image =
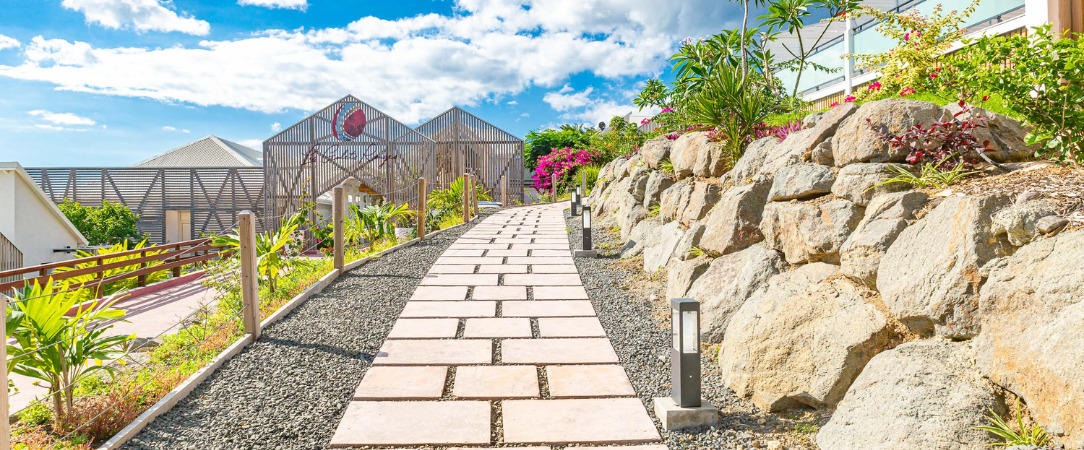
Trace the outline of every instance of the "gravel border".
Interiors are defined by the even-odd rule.
[[[321,293],[313,296],[283,319],[264,330],[260,339],[224,365],[171,410],[156,419],[121,448],[133,449],[326,449],[356,387],[417,284],[435,261],[459,236],[471,229],[471,225],[440,233],[416,244],[370,261],[342,275]],[[483,218],[491,212],[483,211]]]
[[[773,448],[814,448],[812,434],[795,432],[795,423],[813,422],[821,426],[828,418],[814,419],[807,413],[797,413],[793,418],[763,413],[723,385],[713,350],[702,351],[702,396],[722,411],[721,421],[713,426],[673,431],[663,429],[653,410],[653,399],[670,395],[670,359],[669,300],[664,298],[665,277],[654,280],[644,273],[639,259],[620,260],[619,253],[623,240],[608,230],[596,226],[592,231],[592,239],[598,253],[598,258],[575,258],[576,265],[598,316],[637,393],[663,437],[665,443],[670,449]],[[572,250],[580,249],[582,240],[581,217],[571,218],[567,209],[565,217]]]

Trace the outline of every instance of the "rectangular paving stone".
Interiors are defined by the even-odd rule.
[[[491,407],[488,401],[435,401],[401,402],[356,401],[349,403],[343,418],[330,442],[331,447],[407,445],[450,445],[489,444],[491,428]]]
[[[489,264],[503,264],[503,257],[489,257],[485,256],[471,257],[461,257],[441,256],[436,260],[435,265],[443,265],[450,264],[463,265],[470,264],[468,265]]]
[[[532,337],[532,333],[530,319],[526,318],[471,318],[466,320],[463,338],[528,338]]]
[[[517,244],[528,244],[532,243],[532,238],[498,238],[494,239],[494,243]]]
[[[461,339],[457,340],[389,340],[384,342],[373,361],[373,365],[448,365],[471,364],[492,364],[492,341],[481,339]]]
[[[527,300],[526,286],[506,285],[501,286],[478,286],[474,288],[472,295],[473,300]]]
[[[583,286],[542,286],[533,288],[535,300],[575,300],[580,299],[584,300],[588,299],[587,292]]]
[[[478,266],[478,273],[494,273],[498,274],[513,273],[527,273],[527,265],[501,264],[503,265],[482,265]]]
[[[546,367],[546,373],[549,384],[550,396],[557,398],[587,398],[629,396],[635,396],[635,391],[623,367],[618,365],[553,365]]]
[[[508,364],[613,364],[618,362],[618,358],[608,339],[602,338],[563,338],[561,339],[507,339],[502,341],[501,354],[502,362]]]
[[[440,301],[465,300],[468,290],[468,286],[418,286],[410,299],[412,301]]]
[[[485,250],[500,249],[508,249],[510,244],[495,244],[491,243],[487,244],[458,244],[454,243],[449,246],[449,249],[481,249]]]
[[[578,273],[577,267],[574,265],[531,265],[531,273],[557,274],[568,273]]]
[[[525,257],[528,255],[528,250],[524,249],[509,249],[505,250],[489,250],[486,256],[500,256],[504,257],[508,256]]]
[[[580,447],[575,447],[575,450],[669,450],[667,446],[660,444],[656,445],[640,445],[616,447],[611,446],[601,447],[586,447],[588,446]]]
[[[442,256],[465,257],[478,257],[482,256],[486,250],[480,249],[448,249],[440,255]]]
[[[437,399],[441,398],[447,377],[448,370],[446,366],[424,366],[410,367],[388,366],[375,366],[369,368],[354,394],[353,400],[408,400]]]
[[[434,265],[429,269],[428,273],[435,274],[470,274],[475,272],[476,265],[460,265]]]
[[[463,286],[498,285],[498,275],[494,274],[426,274],[421,281],[420,285]]]
[[[537,238],[533,243],[544,244],[568,244],[569,242],[567,238]]]
[[[468,238],[464,237],[460,237],[454,242],[460,244],[481,244],[490,243],[490,239]]]
[[[537,250],[534,250],[531,252],[531,256],[536,257],[562,257],[571,258],[572,254],[570,250],[548,250],[541,249]]]
[[[596,314],[590,302],[573,300],[565,301],[508,301],[502,302],[502,315],[506,317],[527,317],[531,318],[556,317],[594,317]]]
[[[532,250],[545,249],[552,249],[557,250],[564,249],[568,249],[569,247],[568,243],[562,244],[534,243],[521,243],[517,244],[510,244],[512,249],[528,249]]]
[[[532,256],[526,257],[508,257],[508,264],[528,264],[533,265],[556,264],[564,265],[575,264],[573,257],[554,257]]]
[[[536,398],[540,396],[539,385],[536,368],[532,366],[462,366],[457,368],[453,383],[452,396],[467,399],[501,399],[524,398]]]
[[[459,318],[422,319],[399,318],[395,323],[387,338],[390,339],[417,339],[421,338],[438,339],[455,338],[459,324]]]
[[[549,444],[596,443],[608,444],[658,442],[661,438],[655,426],[638,398],[618,398],[612,399],[509,400],[502,403],[505,443],[545,443]]]
[[[496,313],[496,303],[492,301],[408,301],[400,315],[403,318],[450,318],[473,317],[494,317]]]
[[[538,318],[538,324],[540,337],[606,337],[605,332],[600,322],[597,317],[569,317],[565,318]]]
[[[578,274],[535,274],[509,274],[504,276],[504,284],[510,286],[581,286],[582,282]]]

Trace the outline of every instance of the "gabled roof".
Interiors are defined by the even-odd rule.
[[[231,141],[214,136],[207,136],[132,165],[136,167],[262,167],[262,152]]]
[[[44,206],[68,231],[82,245],[87,245],[88,241],[67,217],[61,212],[57,206],[23,168],[18,162],[0,162],[0,172],[7,171],[14,172],[21,181],[26,184]]]

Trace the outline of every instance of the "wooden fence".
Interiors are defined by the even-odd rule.
[[[435,172],[433,179],[433,189],[444,188],[464,173],[472,174],[496,198],[501,191],[500,180],[505,179],[514,187],[521,186],[523,181],[523,154],[524,142],[513,135],[458,107],[453,108],[417,127],[417,131],[436,142]],[[523,189],[514,189],[510,192],[511,200],[523,201]]]
[[[23,254],[14,244],[9,241],[7,237],[0,233],[0,283],[15,281],[22,277],[11,275],[1,275],[5,272],[21,268],[23,264]]]

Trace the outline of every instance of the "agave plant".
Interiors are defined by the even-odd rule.
[[[67,283],[55,284],[50,280],[43,285],[36,283],[17,294],[15,300],[8,303],[6,325],[10,338],[14,338],[16,345],[8,345],[8,370],[44,382],[52,398],[55,418],[60,421],[73,406],[75,382],[95,372],[115,373],[117,369],[102,362],[120,358],[124,344],[136,335],[110,336],[106,334],[112,326],[106,323],[124,318],[125,311],[112,307],[121,297],[117,294],[87,303],[82,303],[83,295],[77,290],[69,291]],[[74,309],[74,314],[66,315]]]
[[[302,211],[295,214],[287,219],[275,230],[257,234],[255,238],[257,261],[257,269],[259,276],[267,282],[270,292],[275,292],[277,288],[277,281],[280,275],[293,264],[293,260],[284,255],[284,248],[294,240],[294,235],[305,218],[306,213]],[[235,229],[233,234],[222,236],[216,236],[213,241],[215,245],[226,247],[236,250],[240,250],[240,243],[239,232]]]

